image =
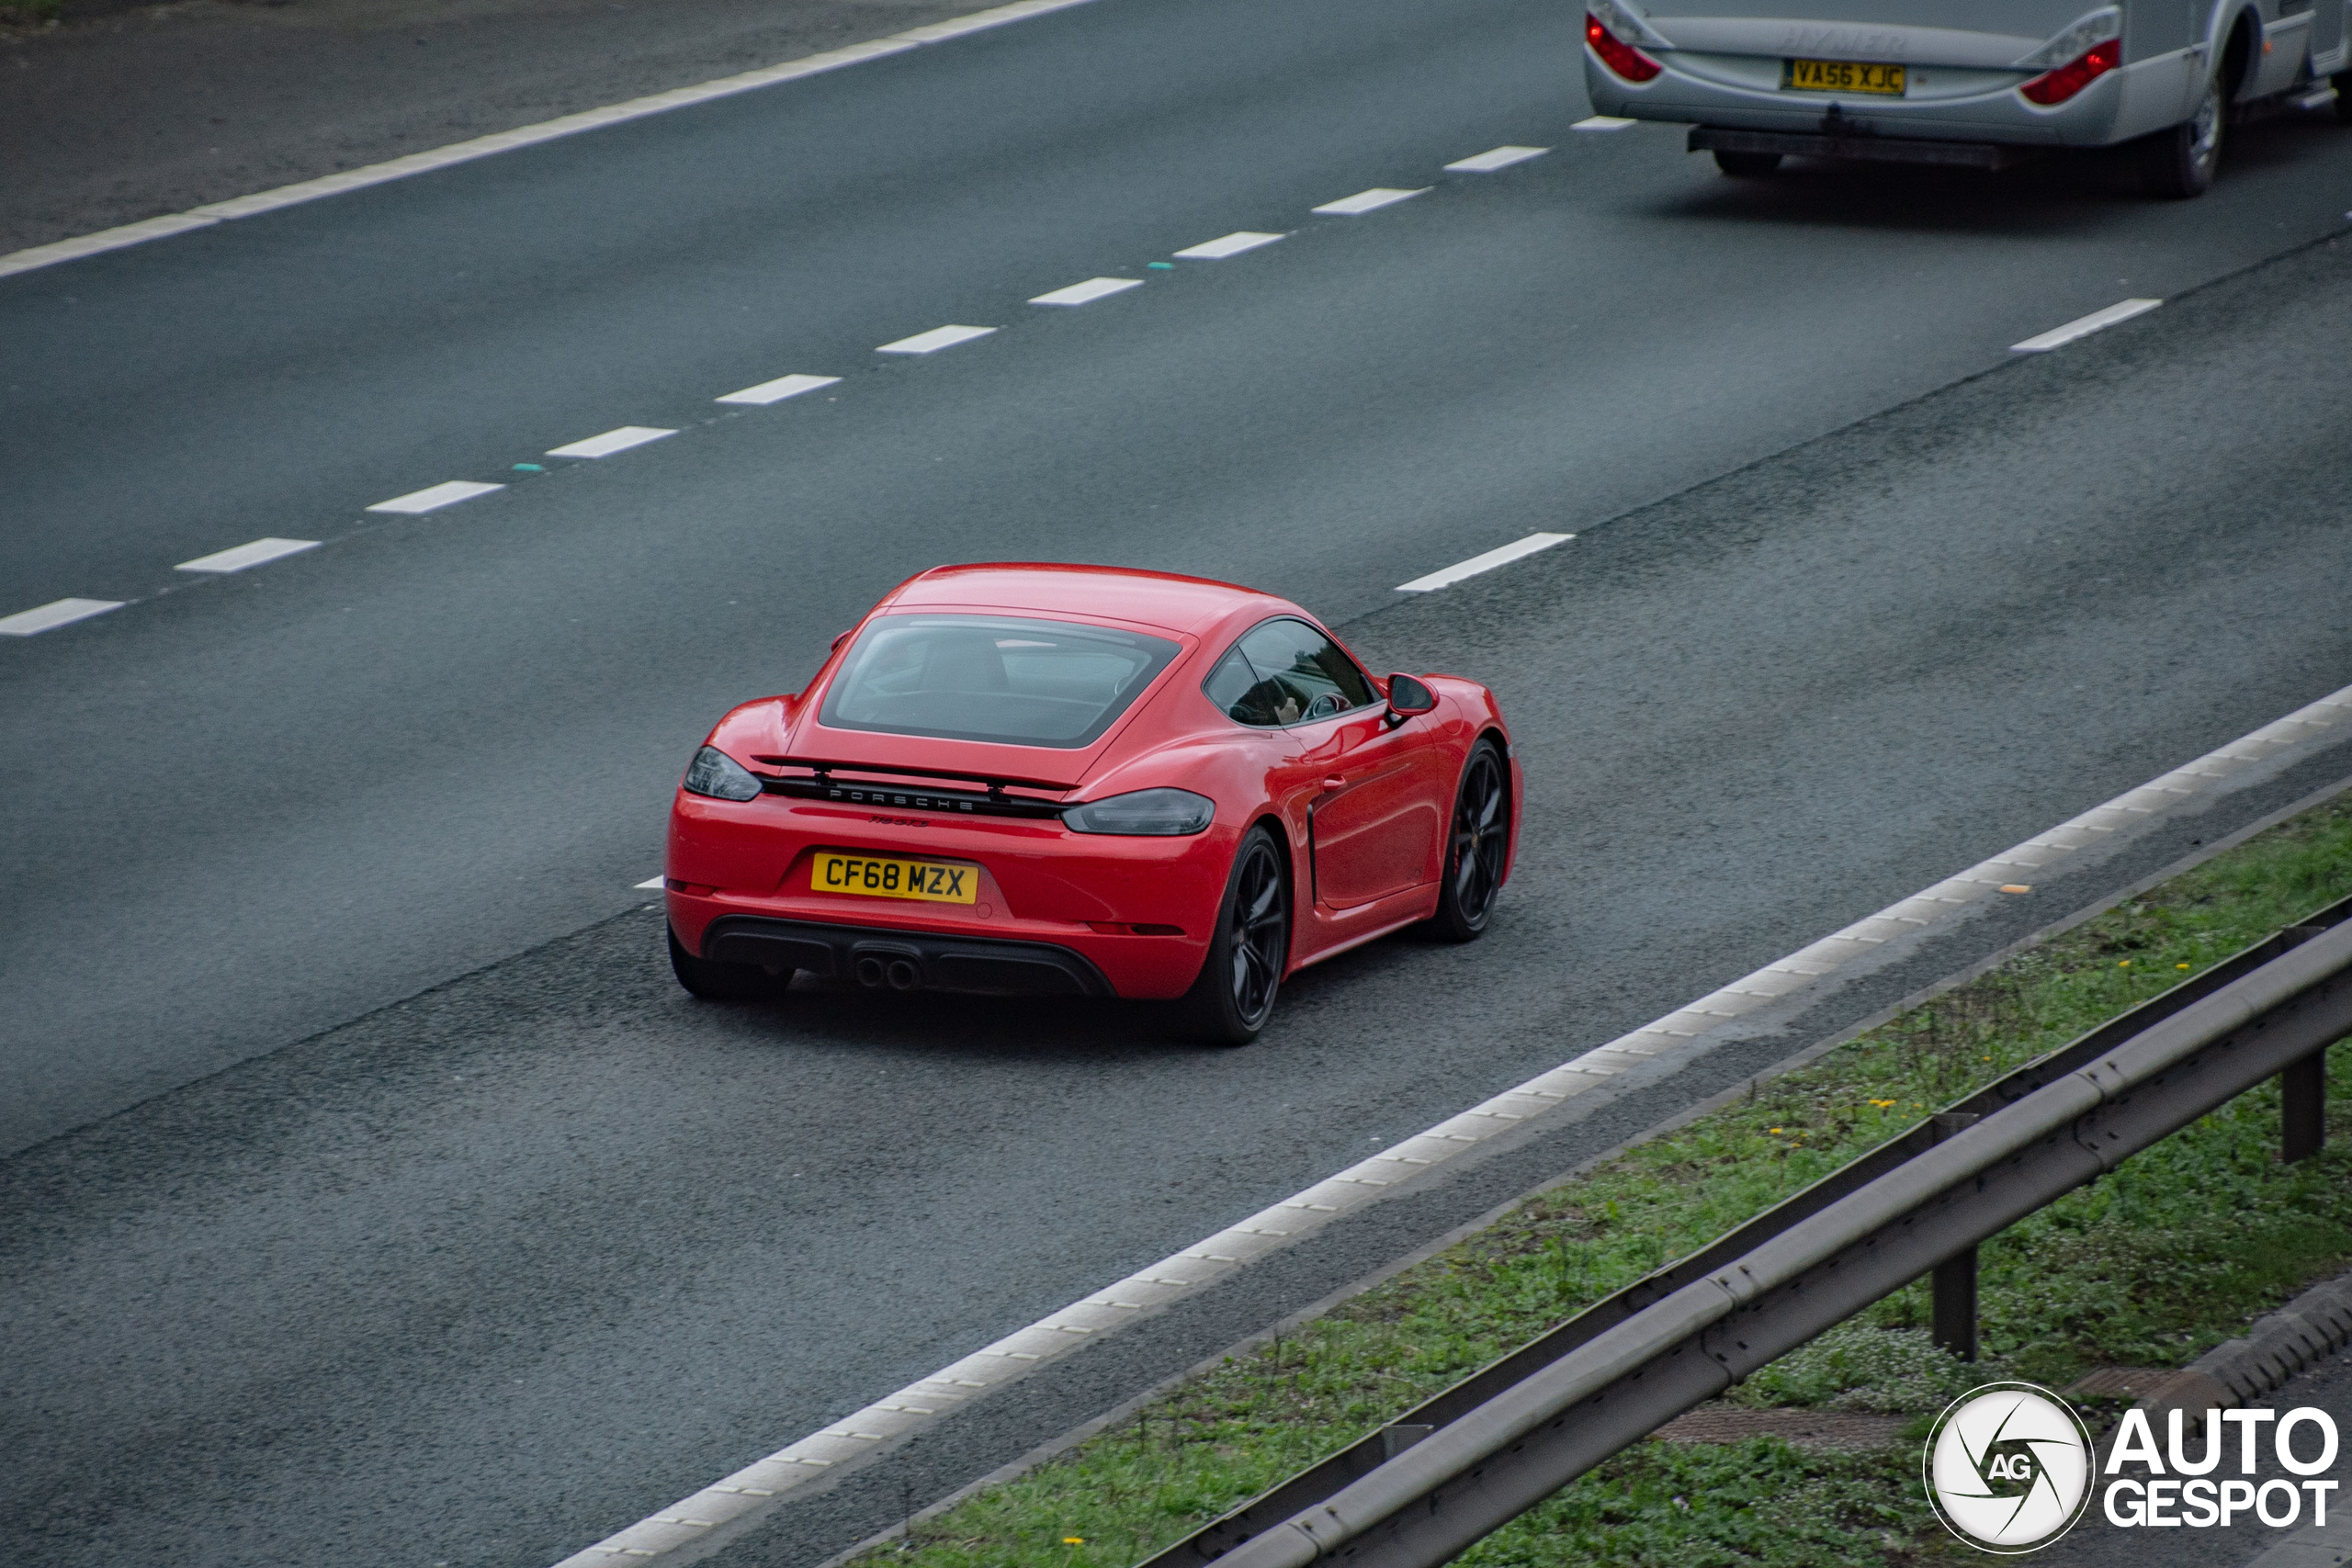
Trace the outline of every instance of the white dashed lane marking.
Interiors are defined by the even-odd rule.
[[[2129,299],[2012,345],[2012,352],[2027,353],[2046,352],[2160,307],[2164,300],[2157,299]]]
[[[1407,189],[1374,187],[1347,197],[1319,205],[1312,209],[1315,213],[1329,215],[1362,215],[1406,200],[1423,193],[1428,187]]]
[[[828,386],[838,384],[840,378],[802,374],[791,374],[718,397],[714,401],[729,404],[763,406]]]
[[[1550,148],[1505,145],[1479,154],[1445,164],[1444,169],[1449,172],[1494,172],[1549,152]]]
[[[1442,589],[1467,579],[1575,538],[1575,535],[1540,532],[1397,586],[1396,592],[1422,592]]]
[[[571,443],[548,450],[548,456],[586,458],[601,458],[677,434],[676,430],[650,427],[623,426],[593,437]]]
[[[1178,259],[1224,259],[1281,240],[1284,234],[1246,231],[1238,231],[1173,253]]]
[[[504,485],[464,480],[450,480],[368,506],[368,512],[421,514],[503,489]]]
[[[1435,592],[1574,537],[1562,533],[1535,535],[1397,586],[1397,592]],[[2132,298],[2011,345],[2014,353],[2050,351],[2159,307],[2162,299]],[[269,537],[181,563],[176,571],[229,574],[317,547],[319,542]],[[70,598],[0,618],[0,636],[29,636],[123,606],[126,602]],[[450,480],[372,504],[369,513],[426,513],[505,488],[499,483]],[[548,457],[599,459],[678,434],[677,430],[630,425],[553,448]],[[841,378],[795,372],[714,399],[727,405],[764,406],[841,382]],[[949,324],[883,344],[876,353],[923,356],[995,333],[998,328]],[[1079,307],[1144,285],[1142,279],[1097,276],[1030,298],[1032,305]],[[1173,253],[1178,259],[1226,259],[1286,238],[1283,232],[1239,231]],[[1425,193],[1429,188],[1374,187],[1312,209],[1318,215],[1351,216],[1370,213]],[[1443,164],[1446,171],[1488,174],[1547,154],[1552,148],[1508,144]],[[1068,4],[1072,0],[1027,0],[987,15],[987,25]],[[1571,125],[1578,132],[1619,130],[1636,122],[1625,118],[1595,115]],[[898,39],[900,48],[931,40],[923,28]],[[977,29],[974,18],[948,26],[942,37]],[[630,107],[631,114],[650,111],[651,99]],[[745,79],[730,79],[727,90],[739,90]],[[129,230],[119,232],[115,243],[128,243]]]
[[[175,570],[205,573],[232,573],[316,547],[319,542],[273,537],[265,537],[244,545],[201,557],[177,565]]]
[[[664,875],[658,874],[633,886],[633,891],[662,890],[664,885]]]
[[[47,631],[120,607],[123,603],[79,598],[67,598],[0,618],[0,636],[26,637]]]
[[[877,353],[905,355],[928,355],[994,333],[996,328],[950,324],[878,346]]]
[[[1100,299],[1142,286],[1143,280],[1114,277],[1096,277],[1032,298],[1028,302],[1037,305],[1057,306],[1080,306]]]

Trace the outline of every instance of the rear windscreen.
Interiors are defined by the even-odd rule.
[[[1065,749],[1083,748],[1100,738],[1182,649],[1172,640],[1112,628],[1014,617],[908,614],[881,616],[868,625],[850,649],[826,699],[820,723],[836,728]]]

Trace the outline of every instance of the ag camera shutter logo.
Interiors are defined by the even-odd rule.
[[[1926,1493],[1939,1518],[1960,1540],[1990,1553],[2020,1554],[2039,1550],[2062,1537],[2082,1516],[2091,1496],[2093,1474],[2092,1448],[2087,1427],[2069,1405],[2045,1389],[2024,1382],[1997,1382],[1972,1390],[1945,1409],[1931,1430],[1922,1461]]]

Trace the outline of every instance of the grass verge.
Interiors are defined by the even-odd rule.
[[[1764,1086],[1756,1098],[1692,1122],[1526,1201],[1494,1224],[1253,1354],[1232,1358],[1111,1429],[1005,1484],[977,1495],[867,1556],[931,1568],[1116,1568],[1140,1560],[1606,1295],[1748,1218],[1957,1099],[2352,890],[2352,794],[2316,807]],[[1981,1363],[1965,1367],[1929,1344],[1924,1280],[1762,1371],[1731,1395],[1737,1403],[1868,1409],[1928,1418],[1961,1390],[2002,1375],[2062,1385],[2093,1365],[2182,1365],[2352,1255],[2352,1111],[2332,1109],[2327,1152],[2291,1168],[2278,1164],[2276,1083],[2250,1092],[1980,1248]],[[1855,1568],[1942,1558],[1946,1540],[1919,1495],[1915,1446],[1841,1454],[1758,1438],[1737,1445],[1638,1444],[1462,1558],[1483,1568],[1590,1564]],[[2352,1109],[2352,1050],[2331,1059],[2332,1105]]]

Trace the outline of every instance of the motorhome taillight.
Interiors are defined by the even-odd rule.
[[[1662,68],[1658,63],[1617,38],[1594,16],[1589,13],[1586,23],[1586,41],[1611,71],[1623,78],[1634,83],[1647,82],[1657,75]]]
[[[2120,40],[2112,39],[2099,44],[2069,63],[2026,82],[2018,89],[2025,97],[2038,105],[2052,106],[2070,100],[2097,78],[2120,64]]]

